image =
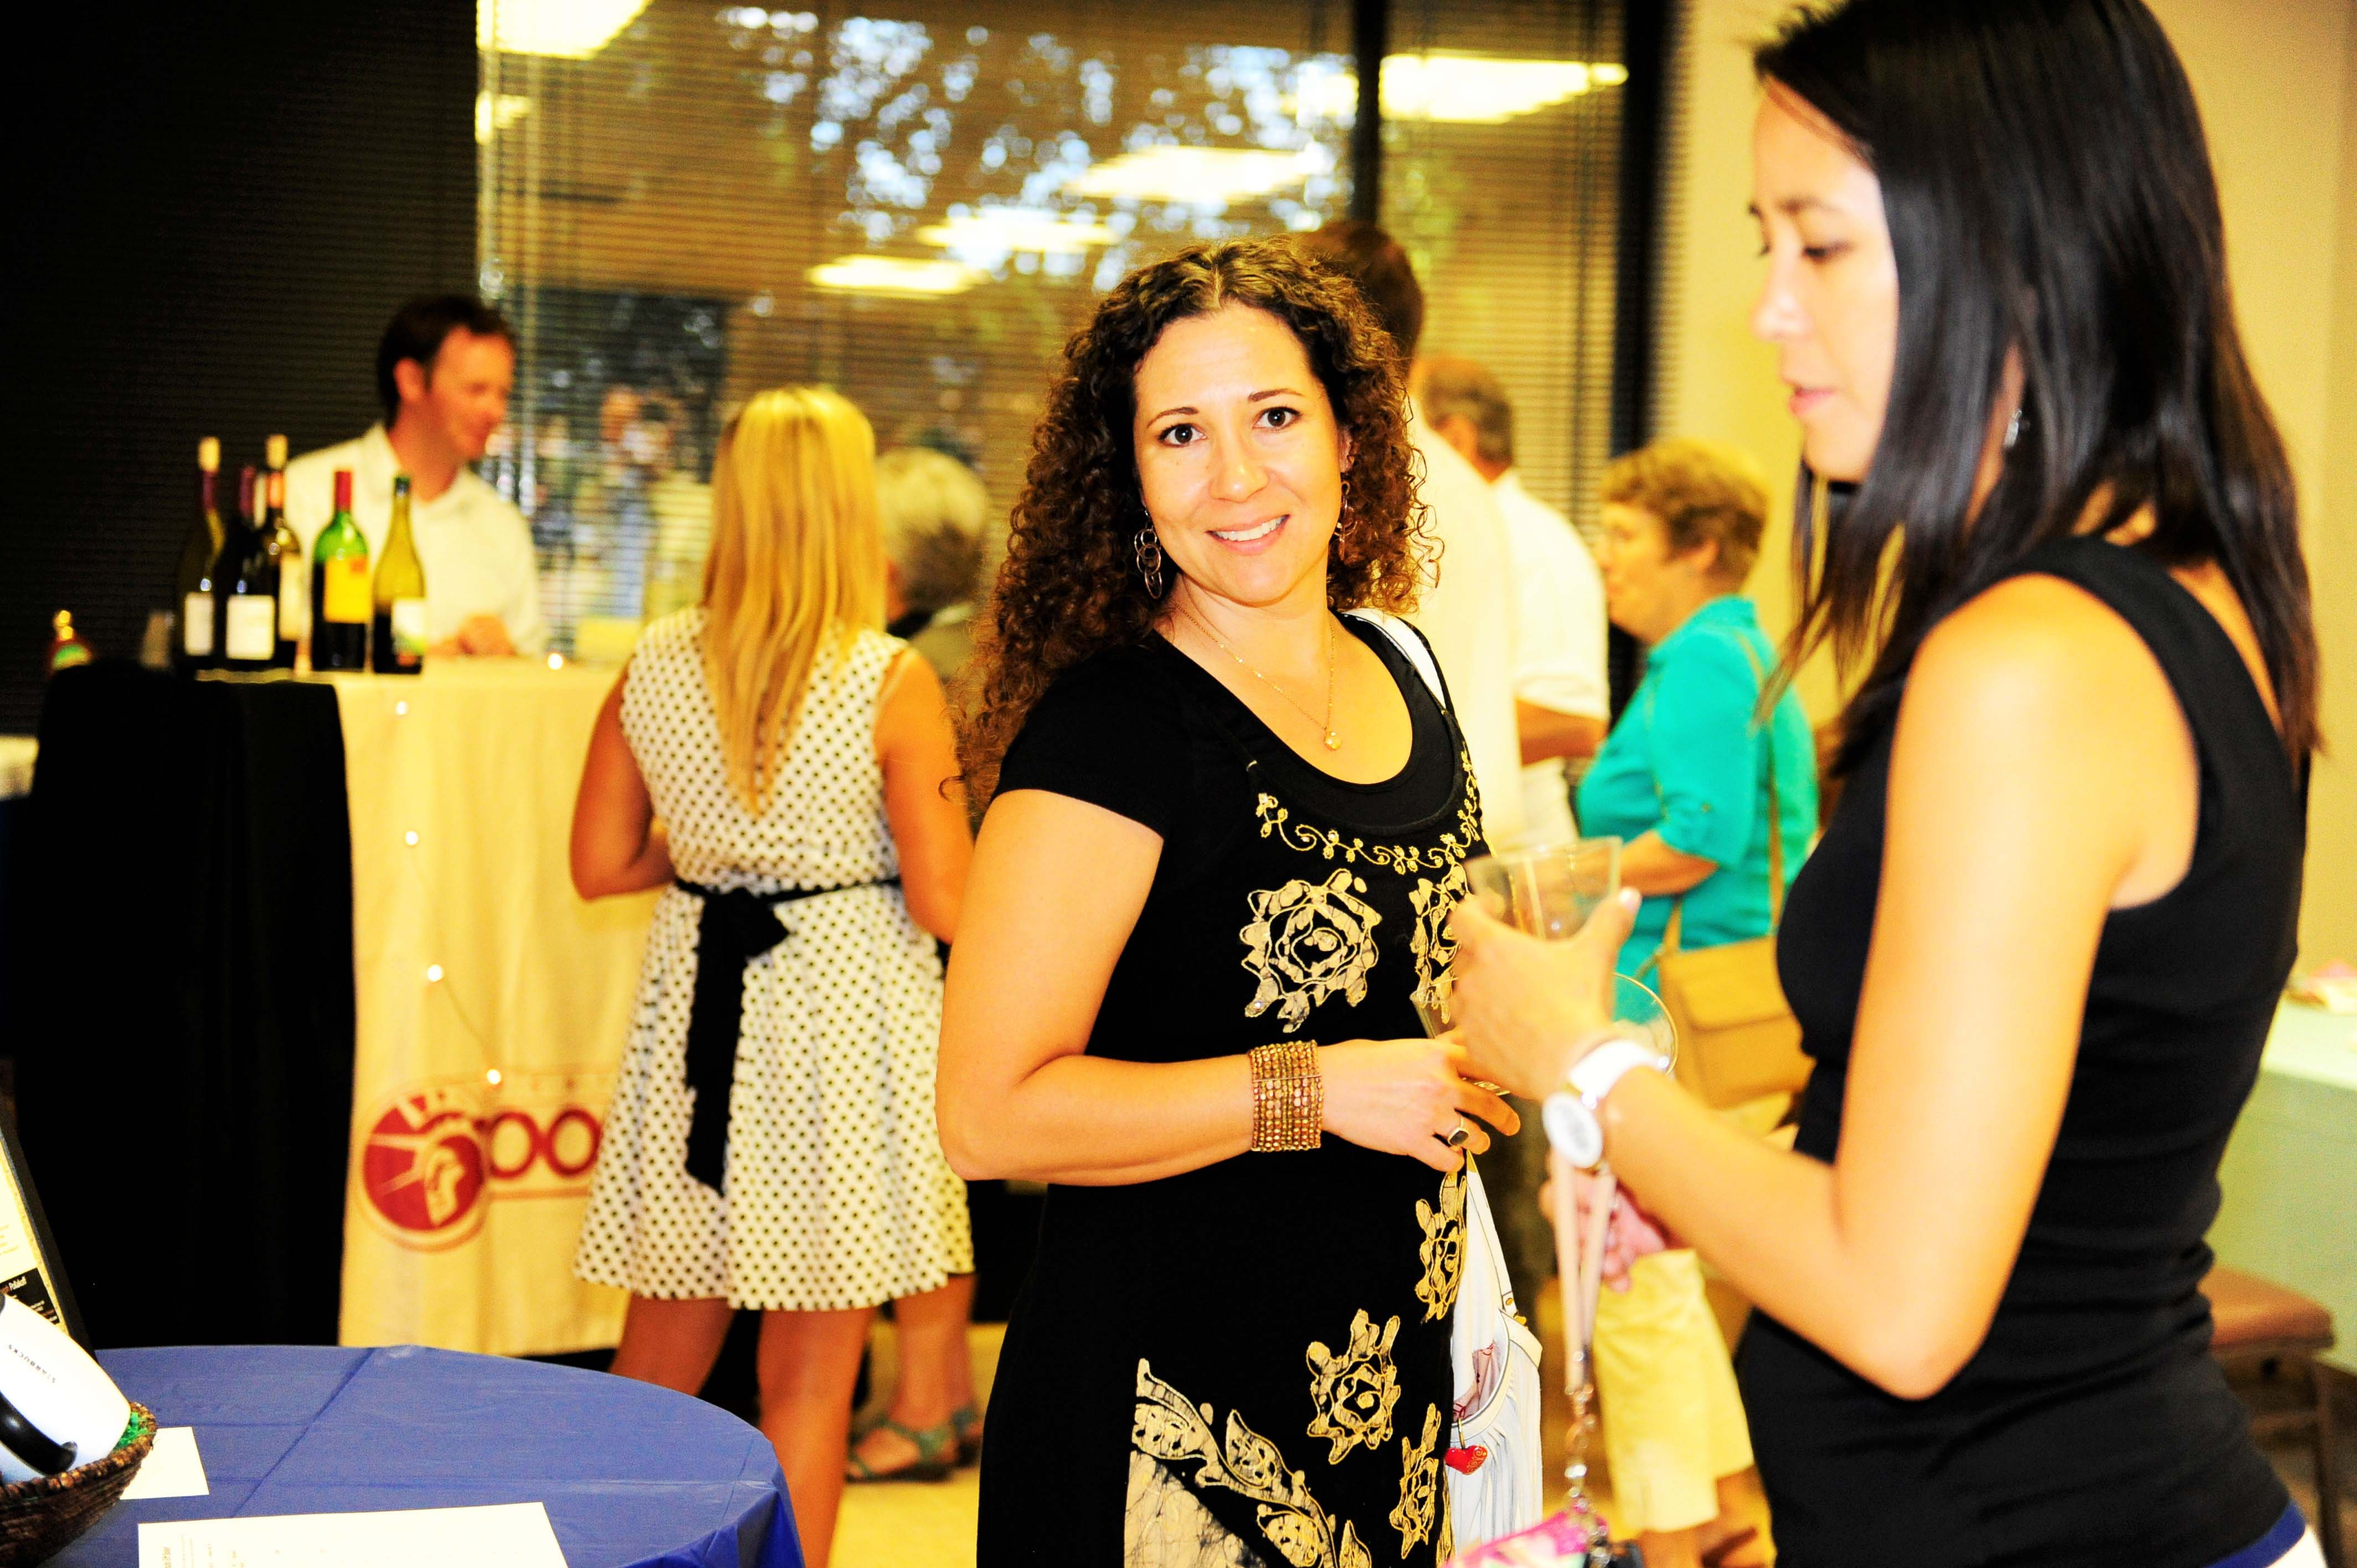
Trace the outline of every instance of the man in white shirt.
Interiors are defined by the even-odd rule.
[[[1512,569],[1518,594],[1515,691],[1528,832],[1535,843],[1573,836],[1568,766],[1591,757],[1602,743],[1609,724],[1608,622],[1601,572],[1567,519],[1526,490],[1514,466],[1512,403],[1495,376],[1476,360],[1432,356],[1418,362],[1417,402],[1432,429],[1487,481],[1504,518]]]
[[[334,471],[353,471],[353,517],[373,560],[381,559],[389,531],[393,478],[404,472],[412,478],[412,535],[426,581],[428,632],[434,654],[536,654],[545,650],[548,633],[540,610],[536,561],[528,526],[519,510],[471,470],[505,419],[515,360],[511,329],[496,311],[468,295],[414,299],[395,314],[379,346],[376,381],[386,420],[355,439],[302,456],[287,466],[286,513],[307,553],[332,515]]]
[[[1446,679],[1481,793],[1485,838],[1492,850],[1513,846],[1528,837],[1519,779],[1521,753],[1515,716],[1514,648],[1517,603],[1512,582],[1505,521],[1487,482],[1423,420],[1411,402],[1409,433],[1426,467],[1421,490],[1430,533],[1441,547],[1436,573],[1410,619],[1428,639]],[[1404,249],[1379,226],[1354,220],[1328,225],[1301,237],[1319,261],[1353,279],[1406,360],[1413,360],[1423,323],[1424,298]]]

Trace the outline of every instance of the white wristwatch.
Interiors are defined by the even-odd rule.
[[[1565,1085],[1542,1102],[1542,1121],[1551,1145],[1581,1169],[1594,1169],[1604,1158],[1604,1136],[1600,1120],[1600,1105],[1625,1073],[1640,1068],[1668,1073],[1671,1063],[1657,1051],[1650,1034],[1629,1026],[1617,1026],[1603,1037],[1603,1042],[1584,1053],[1568,1072]]]

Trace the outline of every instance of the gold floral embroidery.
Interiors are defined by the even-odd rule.
[[[1287,1469],[1277,1445],[1251,1430],[1232,1410],[1226,1422],[1224,1447],[1213,1437],[1211,1405],[1192,1406],[1175,1388],[1153,1375],[1148,1360],[1140,1359],[1136,1375],[1133,1443],[1135,1452],[1168,1466],[1198,1465],[1195,1485],[1233,1491],[1258,1504],[1255,1516],[1262,1530],[1291,1568],[1372,1568],[1372,1555],[1347,1520],[1338,1540],[1331,1520],[1309,1493],[1303,1472]]]
[[[1417,1006],[1445,1013],[1453,991],[1453,961],[1457,947],[1448,931],[1449,915],[1470,889],[1462,865],[1452,865],[1438,883],[1420,878],[1409,896],[1415,920],[1410,944],[1418,981],[1412,999]]]
[[[1391,1415],[1400,1392],[1391,1350],[1402,1320],[1394,1315],[1379,1335],[1367,1313],[1361,1308],[1354,1316],[1347,1347],[1338,1356],[1321,1341],[1311,1342],[1305,1358],[1313,1375],[1311,1396],[1317,1413],[1308,1428],[1308,1434],[1330,1438],[1329,1465],[1336,1464],[1356,1444],[1376,1449],[1392,1434]]]
[[[1467,1197],[1462,1167],[1443,1178],[1437,1208],[1425,1199],[1417,1199],[1415,1211],[1425,1236],[1418,1253],[1425,1272],[1415,1289],[1416,1297],[1426,1304],[1425,1322],[1442,1318],[1452,1309],[1461,1281]]]
[[[1481,837],[1480,803],[1469,757],[1460,751],[1460,766],[1467,783],[1453,828],[1441,835],[1436,846],[1369,843],[1358,837],[1345,839],[1340,832],[1297,820],[1275,795],[1264,791],[1257,796],[1256,811],[1261,838],[1275,838],[1291,848],[1351,865],[1363,861],[1378,868],[1404,874],[1443,872],[1464,862]]]
[[[1388,1517],[1390,1523],[1401,1531],[1401,1553],[1404,1558],[1415,1544],[1433,1533],[1436,1520],[1438,1461],[1436,1453],[1440,1428],[1440,1414],[1437,1406],[1428,1406],[1420,1444],[1401,1438],[1404,1467],[1399,1501]]]
[[[1276,891],[1255,891],[1247,897],[1254,918],[1239,934],[1247,950],[1242,964],[1259,980],[1255,994],[1244,1011],[1247,1017],[1259,1017],[1275,1004],[1286,1034],[1297,1030],[1315,1007],[1338,992],[1355,1006],[1368,994],[1368,977],[1380,954],[1372,931],[1382,918],[1378,910],[1353,894],[1366,892],[1366,883],[1342,868],[1322,884],[1296,879]]]

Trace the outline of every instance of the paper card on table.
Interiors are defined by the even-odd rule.
[[[424,1562],[440,1568],[566,1568],[544,1505],[535,1503],[393,1511],[295,1515],[140,1524],[138,1568],[412,1568]]]
[[[121,1496],[123,1500],[208,1496],[210,1490],[192,1426],[160,1427],[150,1453]]]

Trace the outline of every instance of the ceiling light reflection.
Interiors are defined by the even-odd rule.
[[[1081,253],[1092,247],[1113,242],[1116,237],[1109,228],[1091,220],[1035,209],[985,206],[975,212],[952,209],[945,221],[917,230],[919,241],[948,250],[972,263],[1017,252]]]
[[[1328,171],[1331,156],[1316,145],[1297,153],[1244,148],[1157,145],[1129,152],[1093,166],[1064,186],[1065,192],[1089,198],[1223,204],[1267,195]]]
[[[495,133],[507,131],[531,112],[532,100],[524,95],[503,93],[498,94],[479,93],[476,102],[475,117],[475,138],[479,145],[488,144]]]
[[[1387,118],[1455,124],[1496,124],[1560,103],[1594,89],[1621,85],[1628,80],[1625,67],[1614,63],[1426,54],[1385,56],[1382,81],[1383,110]],[[1300,85],[1300,107],[1308,115],[1344,119],[1354,113],[1359,83],[1354,72],[1305,73]]]
[[[984,274],[960,262],[915,260],[870,254],[851,254],[808,270],[806,277],[821,288],[914,296],[954,295],[973,286]]]
[[[478,48],[511,54],[580,59],[595,56],[645,9],[649,0],[478,0]]]

